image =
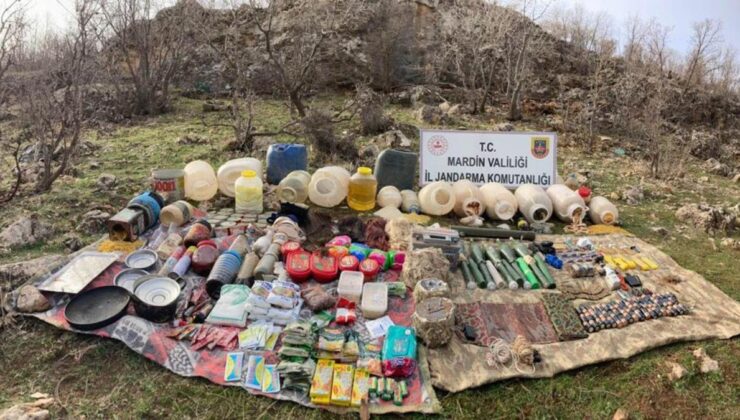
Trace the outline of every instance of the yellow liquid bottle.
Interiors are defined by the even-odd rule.
[[[375,202],[377,191],[377,180],[372,174],[372,169],[365,167],[360,167],[354,175],[350,178],[347,202],[350,208],[359,211],[367,211],[372,210],[375,206]]]

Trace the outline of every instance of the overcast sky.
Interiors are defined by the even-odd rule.
[[[725,43],[740,50],[740,27],[737,23],[740,18],[740,0],[554,0],[556,5],[565,6],[579,3],[587,10],[593,12],[606,11],[613,19],[616,32],[620,30],[623,21],[632,14],[638,14],[646,20],[656,17],[662,24],[673,28],[669,42],[670,47],[684,54],[689,49],[692,23],[708,18],[721,20]],[[46,27],[63,28],[71,17],[70,11],[74,9],[74,0],[28,0],[31,15],[41,30]],[[175,0],[155,0],[155,2],[170,3]],[[1,4],[9,0],[0,0]]]

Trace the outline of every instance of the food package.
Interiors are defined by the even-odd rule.
[[[317,404],[329,404],[331,401],[333,378],[335,362],[333,360],[321,359],[317,362],[311,384],[311,387],[309,395],[312,403]]]
[[[292,309],[295,305],[300,291],[300,287],[294,283],[286,281],[277,280],[272,283],[272,287],[266,301],[272,305],[285,309]]]
[[[354,377],[354,366],[346,364],[335,364],[334,367],[331,396],[331,404],[342,406],[349,406],[351,402],[353,381]]]
[[[370,376],[367,370],[359,368],[355,371],[353,384],[352,389],[351,406],[355,407],[359,407],[364,399],[368,397],[369,386]]]

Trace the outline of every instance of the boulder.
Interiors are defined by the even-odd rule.
[[[670,361],[666,361],[665,363],[667,367],[671,370],[668,375],[669,380],[675,381],[680,379],[686,375],[687,371],[684,367],[679,364],[675,362]]]
[[[27,245],[31,245],[47,239],[53,234],[53,230],[51,226],[41,221],[36,213],[29,216],[20,218],[13,222],[0,233],[0,245],[12,249]]]
[[[399,130],[391,130],[375,137],[370,140],[370,143],[376,145],[379,149],[394,148],[408,148],[412,146],[411,142],[405,134]]]
[[[719,371],[719,366],[717,361],[708,356],[704,348],[699,348],[691,352],[694,356],[700,363],[700,373],[706,373],[715,372]]]
[[[720,207],[713,207],[705,203],[698,204],[692,203],[683,206],[676,211],[675,215],[678,220],[703,230],[708,233],[721,232],[730,232],[735,229],[737,214],[731,209],[726,210]]]
[[[83,247],[84,245],[80,237],[76,235],[72,234],[67,234],[63,240],[63,243],[65,247],[69,252],[73,252],[77,251]]]
[[[108,173],[102,173],[98,178],[96,182],[98,189],[103,190],[107,190],[111,189],[115,187],[118,181],[116,176],[112,174]]]
[[[414,114],[417,120],[427,123],[436,124],[444,124],[448,122],[449,118],[440,108],[436,106],[427,105],[423,105],[417,109]]]
[[[430,86],[415,86],[410,89],[409,95],[411,104],[416,107],[422,105],[437,105],[445,101],[443,97],[440,94],[438,88]]]
[[[51,306],[47,298],[35,287],[31,285],[23,285],[18,291],[18,296],[16,302],[16,308],[18,312],[25,313],[32,313],[47,311]]]
[[[502,131],[506,132],[513,131],[515,130],[515,126],[512,123],[508,122],[504,122],[493,125],[493,129],[495,131]]]
[[[371,143],[364,146],[359,149],[358,154],[359,162],[363,165],[371,167],[373,166],[380,152],[380,148],[376,145]]]
[[[82,221],[77,225],[77,230],[89,234],[96,234],[104,232],[106,229],[106,221],[111,218],[111,215],[107,212],[97,209],[89,211],[82,216]]]
[[[208,140],[202,136],[191,134],[187,134],[177,139],[177,144],[182,145],[200,145],[207,144]]]
[[[644,190],[639,186],[631,186],[626,189],[622,194],[622,199],[631,205],[639,205],[642,200],[644,200]]]

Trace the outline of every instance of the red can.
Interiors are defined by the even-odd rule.
[[[281,248],[281,255],[286,258],[291,253],[297,251],[301,251],[303,250],[300,244],[300,243],[293,241],[288,241],[283,244]]]
[[[340,259],[339,264],[339,271],[357,271],[359,264],[359,260],[353,255],[346,255]]]
[[[359,271],[363,273],[364,277],[364,281],[367,282],[373,280],[377,275],[380,270],[380,266],[377,261],[372,259],[368,258],[359,263]]]
[[[339,271],[337,258],[328,254],[323,254],[319,249],[312,254],[310,266],[313,277],[317,282],[323,283],[327,283],[335,280],[338,276]]]
[[[203,276],[207,276],[209,274],[219,255],[217,244],[212,240],[205,240],[198,243],[197,248],[192,257],[191,264],[191,268],[194,272]]]
[[[294,251],[288,254],[285,262],[286,270],[294,282],[299,283],[307,281],[310,277],[312,272],[311,267],[311,255],[308,251],[298,250],[299,251]]]

